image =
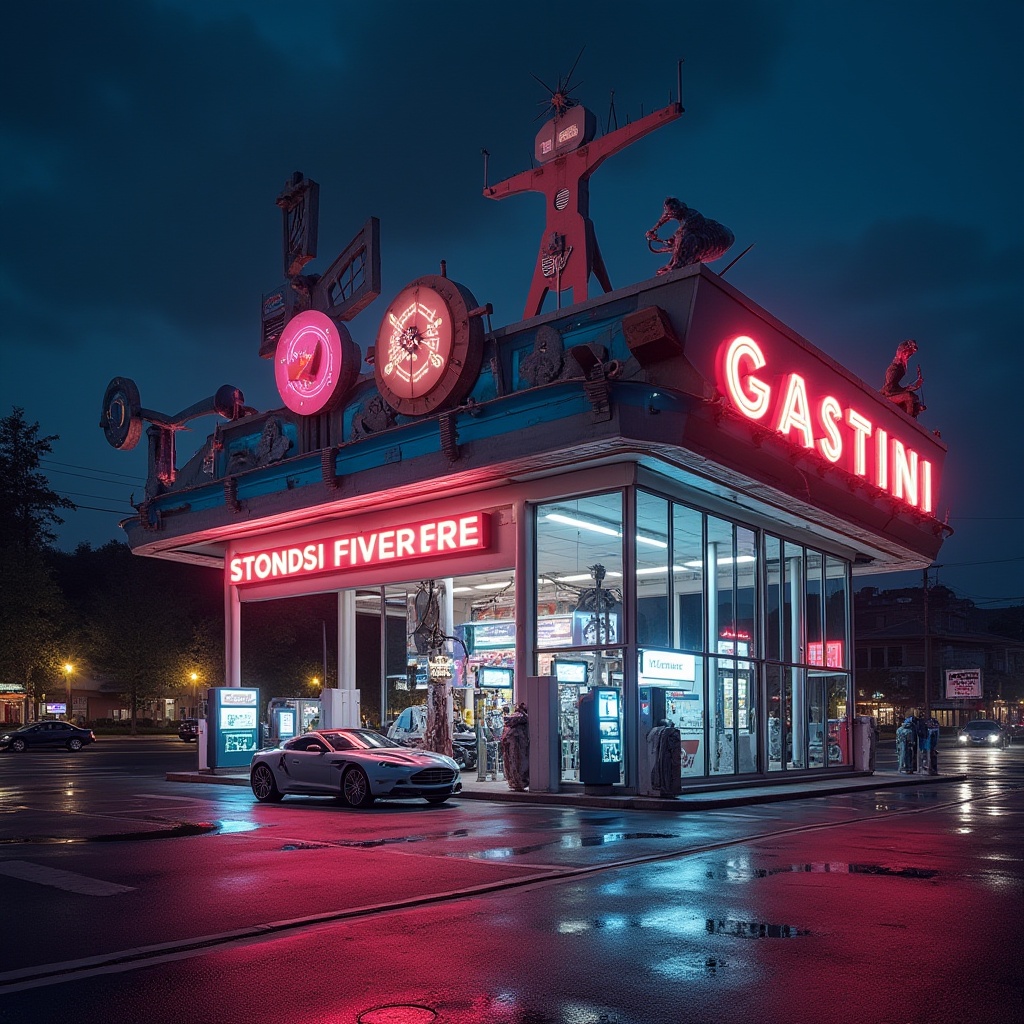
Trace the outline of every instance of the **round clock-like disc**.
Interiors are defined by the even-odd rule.
[[[100,424],[110,445],[118,449],[129,450],[135,447],[141,437],[143,422],[141,416],[140,394],[137,385],[130,379],[115,376],[107,386],[104,396]]]
[[[330,409],[343,397],[357,376],[361,357],[347,329],[319,311],[308,310],[298,314],[287,323],[278,342],[274,359],[276,384],[283,401],[291,411],[304,415],[313,415]]]
[[[478,317],[469,317],[469,310],[477,306],[470,292],[448,278],[432,275],[419,278],[402,290],[388,306],[377,334],[374,371],[378,389],[390,407],[404,415],[421,415],[459,402],[470,392],[477,378],[482,360],[483,328]]]

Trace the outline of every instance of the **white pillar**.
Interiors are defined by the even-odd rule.
[[[241,604],[237,587],[225,583],[225,667],[224,686],[241,687],[241,675],[240,660]]]
[[[338,681],[338,688],[344,690],[352,690],[356,688],[356,616],[355,591],[350,589],[338,592],[338,645],[337,649]]]

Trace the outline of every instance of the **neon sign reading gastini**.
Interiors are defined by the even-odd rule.
[[[734,408],[748,419],[766,422],[774,431],[832,463],[869,482],[909,505],[927,514],[933,511],[932,484],[932,464],[901,439],[890,434],[853,406],[845,406],[833,395],[816,393],[798,372],[758,376],[758,372],[767,368],[768,361],[759,343],[748,336],[737,336],[725,346],[721,366],[726,392]]]
[[[490,542],[489,514],[482,512],[428,520],[411,524],[326,538],[301,545],[282,546],[232,555],[227,564],[228,581],[234,585],[277,581],[285,579],[464,553],[488,549]]]

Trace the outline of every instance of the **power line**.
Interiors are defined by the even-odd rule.
[[[81,492],[56,492],[64,496],[69,498],[74,496],[92,498],[100,500],[112,500],[119,501],[123,499],[113,498],[107,495],[98,495]],[[126,499],[124,499],[124,503],[130,505],[130,502]]]
[[[123,517],[127,514],[126,510],[120,509],[119,510],[109,509],[83,505],[76,505],[76,510],[89,510],[114,514]]]
[[[941,568],[960,567],[966,567],[980,565],[1002,564],[1011,562],[1024,561],[1024,555],[1006,557],[1005,558],[985,561],[974,561],[954,563],[947,562],[943,562]]]
[[[40,459],[40,464],[65,467],[65,469],[73,469],[84,470],[89,473],[100,474],[112,477],[119,477],[124,480],[130,482],[141,483],[145,481],[140,477],[117,473],[112,471],[97,469],[97,468],[59,462],[54,460]],[[66,473],[62,470],[55,470],[56,473],[66,475],[77,475],[79,474]]]

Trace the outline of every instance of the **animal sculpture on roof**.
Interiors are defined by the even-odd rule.
[[[657,271],[658,276],[679,268],[697,263],[707,263],[719,258],[734,244],[735,237],[732,231],[718,222],[705,217],[696,210],[673,197],[667,197],[664,202],[662,215],[656,223],[646,234],[650,250],[656,253],[672,252],[672,256],[668,263]],[[680,225],[670,239],[661,239],[658,235],[659,228],[671,220],[677,221]]]

